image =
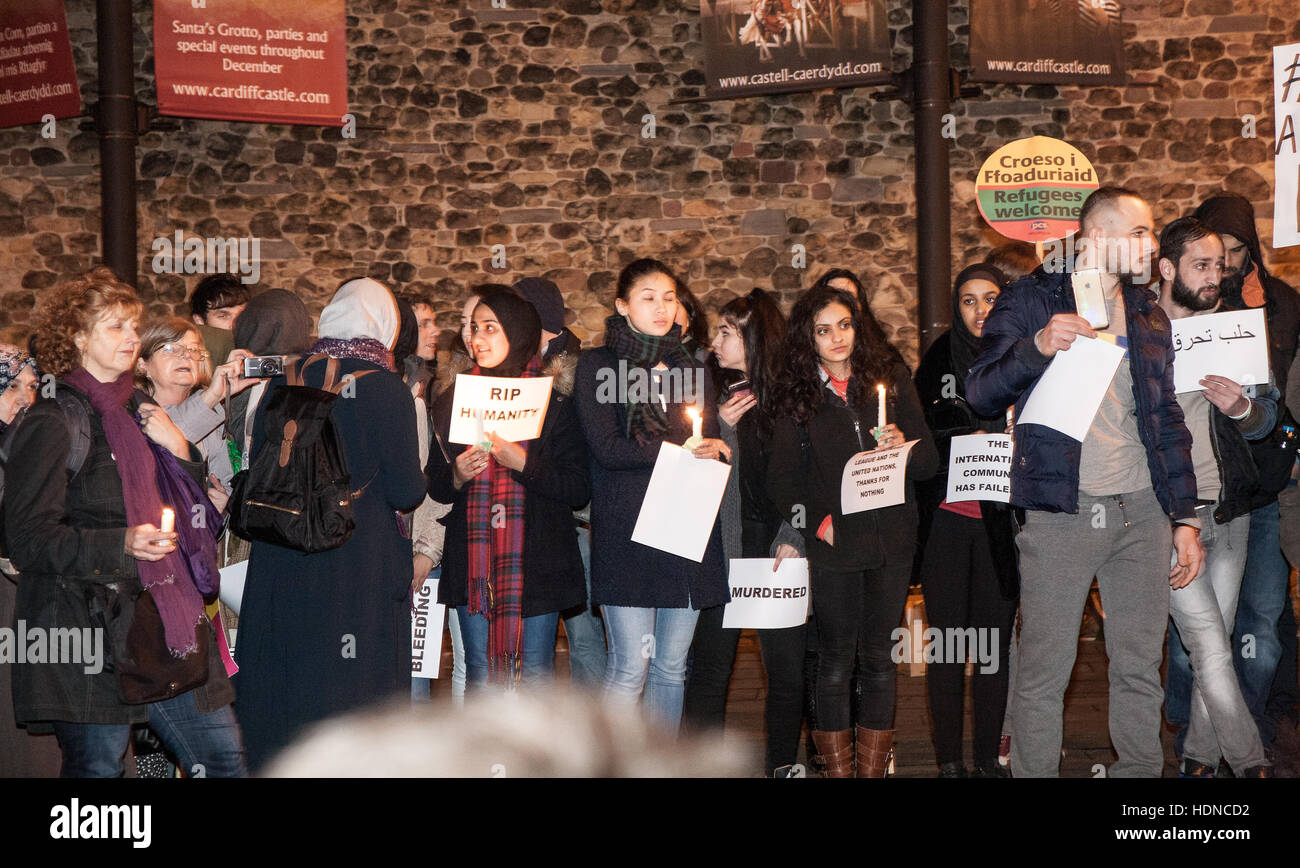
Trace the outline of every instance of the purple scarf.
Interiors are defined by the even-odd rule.
[[[396,372],[393,356],[389,349],[380,341],[369,337],[351,339],[321,338],[308,350],[308,355],[323,353],[333,358],[341,359],[345,358],[356,359],[371,362],[389,371]]]
[[[174,485],[170,468],[158,461],[138,423],[125,407],[133,392],[133,373],[128,370],[110,383],[102,383],[79,366],[64,378],[65,382],[86,394],[94,410],[98,413],[121,480],[128,526],[160,523],[164,505],[162,485]],[[197,650],[196,626],[204,615],[203,598],[189,567],[202,552],[184,548],[193,544],[192,503],[183,501],[169,504],[175,513],[179,545],[158,561],[136,560],[141,586],[151,593],[164,626],[166,644],[174,656],[183,657]],[[215,547],[213,543],[211,572],[204,570],[201,580],[208,584],[215,569]],[[169,495],[177,489],[169,488]]]

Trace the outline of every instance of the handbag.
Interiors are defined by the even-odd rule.
[[[181,658],[175,657],[166,644],[164,627],[156,606],[148,590],[141,590],[133,596],[120,590],[117,584],[91,584],[90,610],[92,617],[102,620],[112,654],[112,667],[117,676],[119,696],[125,704],[138,705],[171,699],[205,684],[209,676],[209,656],[212,637],[210,623],[206,615],[195,625],[197,650]]]

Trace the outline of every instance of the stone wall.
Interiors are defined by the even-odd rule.
[[[581,338],[598,344],[620,266],[636,256],[659,256],[676,267],[710,309],[756,285],[776,289],[787,303],[825,267],[857,269],[871,287],[873,307],[896,345],[915,363],[917,335],[911,111],[905,103],[878,100],[879,87],[669,106],[669,99],[699,95],[703,82],[698,12],[681,0],[509,0],[498,10],[487,0],[348,0],[349,101],[361,127],[353,141],[333,129],[178,119],[141,137],[139,149],[140,288],[154,313],[180,311],[193,278],[151,274],[151,241],[175,233],[262,239],[261,286],[293,288],[317,313],[339,281],[363,273],[434,300],[443,326],[453,327],[467,285],[543,272],[562,286]],[[1096,163],[1103,181],[1131,184],[1154,202],[1158,221],[1184,213],[1210,192],[1227,187],[1258,202],[1261,218],[1271,217],[1271,45],[1300,39],[1293,0],[1125,0],[1129,86],[1094,88],[983,84],[980,96],[954,102],[957,137],[952,143],[954,271],[999,241],[978,216],[973,197],[974,172],[990,152],[1008,141],[1036,133],[1068,139]],[[72,119],[60,122],[57,140],[44,141],[34,126],[0,131],[0,328],[20,332],[39,291],[95,262],[99,246],[98,155],[95,134]],[[95,100],[94,3],[68,0],[68,19],[85,102]],[[135,0],[137,93],[152,104],[152,3]],[[896,70],[911,61],[910,3],[889,0]],[[968,68],[967,0],[949,8],[953,65]],[[1300,277],[1300,250],[1293,248],[1270,260],[1282,276]],[[1258,139],[1242,138],[1242,116],[1258,115]],[[795,243],[807,249],[807,268],[790,267]],[[491,268],[494,244],[506,246],[506,269]],[[642,136],[644,115],[655,116],[655,138]]]

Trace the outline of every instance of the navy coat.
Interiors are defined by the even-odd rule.
[[[1122,285],[1138,432],[1146,451],[1153,488],[1162,507],[1173,519],[1193,518],[1197,497],[1197,488],[1191,456],[1191,438],[1173,388],[1173,351],[1170,322],[1151,294],[1125,280]],[[1069,274],[1063,266],[1053,273],[1041,267],[1003,290],[984,326],[981,352],[966,379],[967,398],[976,413],[993,416],[1015,403],[1017,418],[1050,360],[1038,351],[1033,338],[1056,313],[1077,313]],[[1011,474],[1011,501],[1014,506],[1044,511],[1077,513],[1081,442],[1049,427],[1016,423]]]

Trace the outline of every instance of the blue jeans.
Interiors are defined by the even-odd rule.
[[[169,751],[176,757],[182,770],[191,777],[240,778],[247,776],[241,734],[232,708],[229,704],[211,713],[200,713],[196,707],[194,691],[149,705],[149,724]],[[62,778],[118,778],[123,776],[125,755],[131,731],[131,725],[86,724],[56,721],[53,727],[63,753]]]
[[[571,684],[576,688],[592,691],[600,689],[603,685],[606,671],[607,657],[604,628],[599,617],[593,614],[590,607],[590,530],[580,527],[577,532],[580,552],[583,562],[587,591],[587,600],[580,609],[566,616],[564,620],[569,652]]]
[[[675,735],[680,725],[687,661],[699,612],[689,608],[637,608],[606,605],[602,607],[608,642],[609,656],[604,689],[605,698],[615,706],[632,706],[641,696],[644,713],[652,721]]]
[[[558,612],[523,618],[522,654],[520,687],[544,687],[554,682],[554,653],[558,620]],[[460,606],[457,611],[465,650],[467,688],[478,690],[487,687],[489,678],[488,648],[489,624],[487,616],[469,613],[468,606]]]
[[[1287,599],[1289,567],[1280,549],[1279,528],[1279,508],[1276,501],[1251,512],[1248,553],[1240,591],[1233,637],[1234,660],[1243,697],[1258,727],[1261,740],[1266,746],[1272,743],[1276,733],[1275,722],[1266,712],[1267,701],[1281,655],[1278,622]]]
[[[1175,737],[1179,755],[1193,762],[1215,767],[1222,755],[1236,772],[1266,763],[1256,726],[1243,699],[1233,664],[1233,652],[1228,625],[1233,624],[1243,568],[1248,549],[1249,515],[1241,515],[1224,525],[1214,523],[1212,506],[1196,510],[1202,521],[1201,539],[1207,554],[1202,572],[1191,584],[1170,593],[1170,614],[1175,627],[1168,632],[1170,655],[1167,681],[1180,689],[1174,700],[1188,703],[1175,710],[1167,694],[1167,707],[1170,717],[1180,717],[1190,724]],[[1192,678],[1191,694],[1184,694],[1187,678]]]

